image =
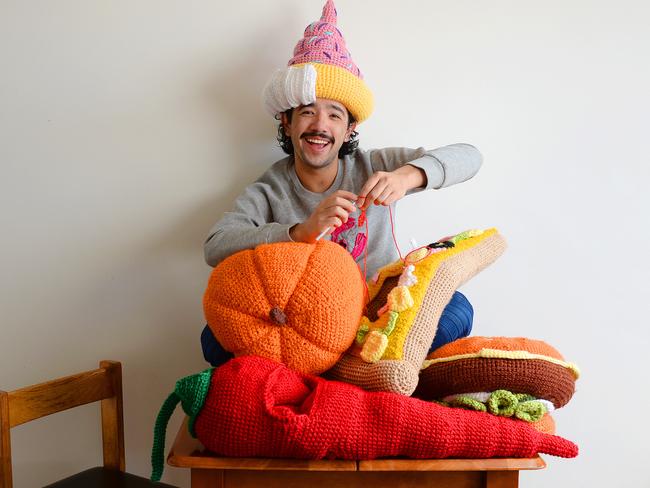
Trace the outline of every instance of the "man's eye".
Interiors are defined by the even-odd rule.
[[[303,111],[302,110],[301,115],[312,115],[313,113],[313,111]]]
[[[331,114],[331,117],[337,119],[341,119],[341,116],[338,114]]]

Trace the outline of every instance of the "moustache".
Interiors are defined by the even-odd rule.
[[[316,137],[327,140],[328,141],[333,144],[335,142],[333,137],[327,135],[323,133],[314,132],[312,133],[305,133],[301,135],[300,139],[305,139],[311,137]]]

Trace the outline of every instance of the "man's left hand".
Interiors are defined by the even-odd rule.
[[[425,186],[427,181],[425,172],[421,169],[407,164],[391,172],[378,171],[371,176],[364,185],[360,192],[356,204],[362,210],[367,209],[371,204],[388,206],[404,197],[407,192],[412,189]]]

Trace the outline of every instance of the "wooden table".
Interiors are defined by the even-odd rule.
[[[191,469],[191,488],[227,488],[234,487],[293,488],[304,487],[397,488],[417,486],[431,486],[469,488],[518,488],[519,470],[532,470],[545,468],[546,464],[539,456],[528,459],[504,458],[480,459],[451,459],[433,460],[387,459],[364,461],[332,460],[302,460],[288,459],[230,458],[218,457],[205,450],[199,441],[190,437],[185,421],[181,426],[167,459],[168,465]]]

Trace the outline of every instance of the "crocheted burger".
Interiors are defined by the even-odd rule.
[[[575,390],[575,382],[579,375],[579,368],[574,364],[566,361],[556,349],[543,341],[520,337],[485,337],[477,336],[460,339],[446,345],[429,354],[420,375],[420,380],[415,395],[427,399],[442,399],[450,395],[504,390],[517,394],[524,394],[551,402],[556,409],[564,406],[571,398]]]

